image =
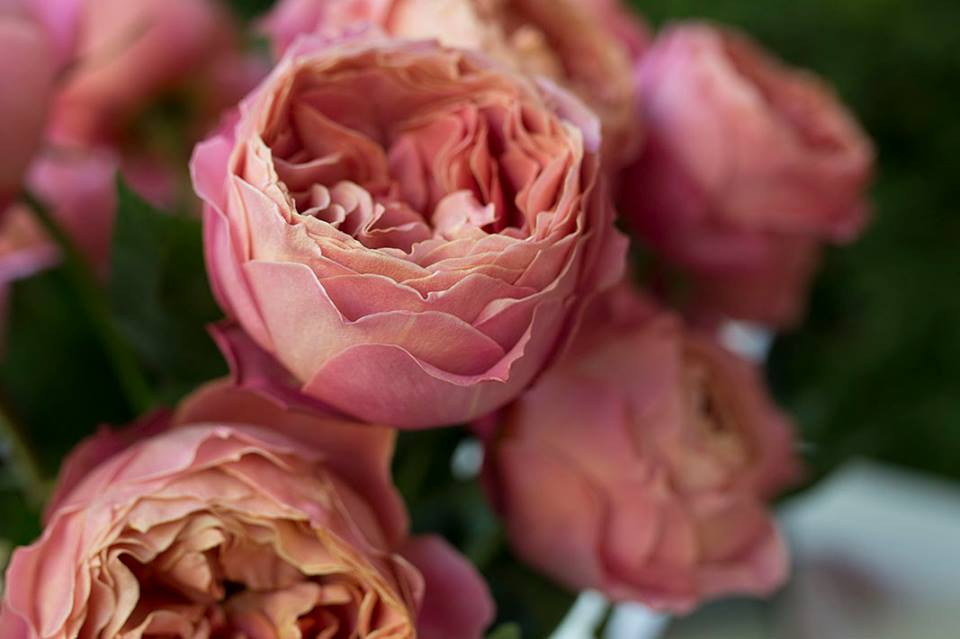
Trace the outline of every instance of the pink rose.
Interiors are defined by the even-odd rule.
[[[61,61],[56,36],[47,26],[44,19],[49,10],[43,4],[29,0],[0,0],[0,108],[0,134],[3,140],[3,149],[0,153],[0,213],[20,188],[20,182],[33,155],[40,145],[49,108],[56,86],[56,77]]]
[[[607,31],[621,43],[626,49],[631,62],[636,63],[645,54],[651,43],[653,36],[650,26],[646,22],[632,7],[628,6],[621,0],[573,0],[585,10],[598,18]]]
[[[115,185],[116,161],[111,153],[98,151],[77,153],[50,151],[37,156],[27,176],[27,185],[44,203],[63,230],[70,234],[76,245],[98,272],[105,273],[108,266],[110,237],[116,205]],[[56,245],[47,235],[34,215],[24,204],[15,203],[0,215],[0,337],[6,314],[5,304],[9,287],[14,281],[31,276],[58,263],[60,256]]]
[[[642,29],[637,22],[628,27],[626,11],[599,0],[282,0],[263,23],[278,52],[283,51],[301,34],[317,33],[334,34],[351,28],[359,22],[374,23],[397,38],[436,39],[445,45],[479,50],[518,71],[545,76],[573,91],[596,112],[603,126],[605,154],[616,166],[632,158],[638,149],[640,121],[636,118],[634,88],[631,80],[629,47]]]
[[[772,404],[753,368],[705,338],[687,331],[674,315],[658,310],[623,287],[594,306],[569,356],[543,376],[535,387],[500,414],[500,429],[490,437],[488,476],[495,502],[504,515],[510,540],[522,558],[572,588],[598,588],[617,600],[636,600],[660,609],[685,612],[706,598],[734,594],[766,594],[782,582],[787,572],[787,550],[763,502],[795,476],[789,424]]]
[[[52,129],[53,138],[62,143],[89,145],[94,144],[133,145],[141,155],[145,141],[133,139],[138,118],[153,104],[168,95],[188,102],[189,121],[179,124],[187,129],[181,133],[197,138],[222,109],[233,103],[257,81],[247,73],[252,63],[243,57],[229,14],[216,0],[83,0],[82,29],[78,46],[79,63],[57,100]]]
[[[15,552],[6,576],[7,591],[0,623],[5,639],[90,636],[245,637],[256,639],[308,636],[315,637],[480,638],[493,613],[489,594],[476,572],[445,543],[435,538],[409,538],[402,501],[389,482],[389,462],[395,436],[388,429],[284,411],[268,399],[216,382],[188,400],[175,418],[175,428],[165,432],[148,423],[146,431],[118,437],[136,440],[126,448],[108,431],[82,445],[67,462],[62,478],[77,480],[73,487],[62,487],[39,542]]]
[[[827,87],[810,74],[785,67],[738,33],[694,23],[670,27],[659,37],[639,67],[640,93],[646,115],[649,140],[642,157],[622,178],[621,209],[643,237],[669,262],[689,272],[698,297],[710,297],[726,314],[779,326],[793,323],[802,312],[807,284],[814,265],[817,245],[824,241],[846,242],[857,236],[867,220],[864,192],[870,175],[873,155],[869,140]],[[790,256],[781,263],[776,255],[783,251]],[[727,293],[710,292],[718,283]]]
[[[258,345],[281,362],[305,394],[367,421],[413,427],[451,424],[486,413],[519,394],[546,365],[567,337],[586,296],[614,281],[622,267],[625,241],[611,226],[612,210],[598,176],[596,120],[572,97],[548,85],[536,85],[489,64],[475,54],[424,43],[393,42],[369,33],[332,43],[317,38],[300,40],[259,89],[242,102],[237,123],[197,148],[192,165],[196,190],[205,200],[205,251],[214,291],[224,309]]]

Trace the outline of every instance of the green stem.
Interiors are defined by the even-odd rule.
[[[0,401],[0,438],[9,448],[9,453],[7,457],[22,489],[23,493],[34,506],[40,507],[45,502],[48,492],[46,483],[39,462],[28,445],[22,430],[3,401]]]
[[[118,334],[112,321],[108,303],[86,259],[41,202],[27,191],[23,196],[37,219],[61,250],[66,270],[86,312],[96,331],[104,351],[112,365],[130,409],[135,416],[141,414],[152,406],[152,396],[149,385],[141,370],[136,357],[124,339]]]
[[[596,628],[594,635],[597,639],[603,639],[606,635],[607,630],[612,619],[614,611],[614,607],[612,604],[608,604],[603,616],[599,624]]]

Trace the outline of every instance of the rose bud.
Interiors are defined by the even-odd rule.
[[[44,20],[48,11],[41,3],[28,0],[0,0],[0,117],[0,133],[3,139],[3,150],[0,154],[0,217],[19,189],[21,180],[34,154],[40,146],[49,108],[56,86],[56,78],[60,63],[58,42]]]
[[[620,208],[640,234],[665,261],[689,274],[697,303],[716,303],[722,313],[779,327],[792,324],[802,315],[807,287],[821,242],[846,242],[856,237],[868,219],[864,193],[870,176],[873,157],[871,144],[850,114],[822,82],[809,73],[787,68],[736,32],[697,23],[673,26],[660,35],[638,68],[640,94],[647,121],[648,141],[640,160],[626,171],[621,181]]]
[[[128,433],[103,433],[81,446],[66,464],[59,489],[40,541],[15,551],[6,578],[7,592],[0,624],[5,639],[100,637],[241,637],[252,639],[315,637],[478,639],[492,618],[492,604],[484,583],[469,564],[438,538],[409,538],[402,501],[388,480],[394,435],[389,429],[285,411],[268,399],[217,382],[187,401],[168,430],[155,419]]]
[[[499,429],[489,433],[487,478],[495,504],[503,514],[511,544],[522,558],[569,587],[599,589],[615,600],[635,600],[659,609],[685,613],[707,598],[736,594],[767,594],[784,580],[788,569],[785,545],[763,502],[796,476],[789,423],[775,408],[753,368],[702,336],[689,332],[673,314],[660,311],[624,287],[595,305],[568,356],[541,378],[537,385],[498,415]]]
[[[266,81],[240,105],[238,121],[196,149],[192,165],[196,190],[205,201],[205,250],[212,286],[223,308],[261,348],[279,360],[306,395],[366,421],[409,427],[445,426],[485,414],[520,393],[563,346],[588,295],[613,283],[623,268],[624,238],[612,227],[612,209],[598,175],[598,134],[594,118],[572,97],[548,84],[537,85],[491,64],[476,54],[425,43],[393,42],[370,32],[334,42],[313,38],[299,40]]]
[[[638,19],[628,27],[628,14],[601,0],[319,0],[282,0],[264,20],[264,28],[277,50],[283,52],[300,34],[341,32],[362,21],[375,24],[395,37],[419,39],[437,39],[444,45],[480,50],[517,71],[545,76],[574,92],[597,113],[603,128],[604,154],[613,165],[619,166],[631,159],[639,149],[641,121],[636,117],[634,87],[631,81],[630,53],[624,44],[644,29]],[[632,32],[624,42],[625,29]]]

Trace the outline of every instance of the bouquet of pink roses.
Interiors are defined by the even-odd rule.
[[[25,516],[2,537],[16,543],[4,577],[0,638],[449,639],[546,635],[539,595],[594,589],[611,599],[682,614],[717,596],[770,594],[788,578],[789,557],[769,503],[803,479],[793,426],[766,389],[759,358],[729,339],[731,326],[771,332],[798,324],[823,246],[853,241],[867,222],[873,147],[850,114],[819,78],[783,64],[736,30],[704,22],[679,22],[657,31],[617,0],[282,0],[251,21],[216,0],[3,0],[0,4],[0,316],[3,370],[43,369],[41,377],[0,374],[6,465],[19,482],[24,514],[43,508],[42,528]]]

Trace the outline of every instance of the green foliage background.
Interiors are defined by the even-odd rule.
[[[875,223],[857,245],[830,251],[813,295],[809,320],[801,329],[776,341],[770,367],[771,384],[801,428],[813,481],[852,457],[867,456],[956,479],[960,476],[960,217],[956,214],[960,193],[960,1],[946,0],[638,0],[632,3],[657,25],[679,18],[704,17],[740,26],[791,63],[810,68],[829,79],[862,120],[879,148],[879,167],[874,193]],[[38,534],[41,496],[70,447],[102,423],[125,424],[146,408],[169,406],[196,384],[226,371],[202,326],[218,316],[203,273],[199,222],[185,212],[158,213],[121,186],[112,278],[93,303],[107,315],[107,327],[90,320],[90,298],[76,287],[76,266],[70,264],[16,284],[0,367],[0,427],[17,430],[36,460],[39,476],[24,468],[21,452],[3,444],[17,439],[0,435],[0,539],[26,544]],[[498,601],[501,621],[517,624],[500,628],[498,637],[546,638],[574,597],[516,562],[503,543],[503,532],[476,483],[452,477],[449,458],[466,434],[456,429],[402,435],[395,464],[397,483],[410,505],[414,530],[442,532],[483,570]],[[105,344],[118,344],[147,393],[132,393]],[[233,0],[239,15],[248,20],[268,7],[271,0]]]

